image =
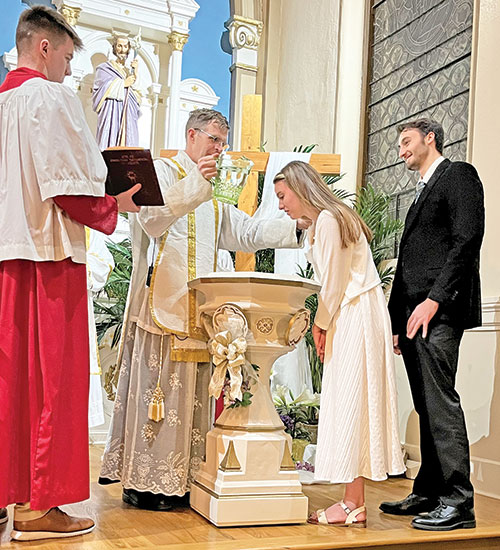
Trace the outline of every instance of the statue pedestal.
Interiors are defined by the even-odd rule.
[[[207,435],[206,458],[191,487],[191,507],[218,526],[231,526],[300,523],[307,519],[307,498],[303,495],[299,477],[291,457],[291,437],[287,434],[272,402],[269,380],[272,365],[278,357],[290,351],[307,330],[309,315],[304,306],[305,298],[319,290],[319,285],[309,280],[294,276],[279,276],[272,274],[238,272],[213,274],[191,281],[188,286],[198,291],[199,312],[209,330],[217,332],[214,312],[230,308],[238,309],[248,322],[246,358],[253,364],[259,366],[258,382],[251,386],[252,402],[248,407],[226,408]]]

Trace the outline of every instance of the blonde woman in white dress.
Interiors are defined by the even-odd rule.
[[[322,285],[315,320],[312,330],[317,351],[324,364],[315,471],[316,479],[345,484],[344,499],[310,515],[308,522],[342,526],[366,526],[364,478],[380,482],[390,475],[402,474],[405,470],[399,437],[391,326],[384,295],[368,243],[371,238],[371,231],[357,213],[334,195],[314,168],[304,162],[292,161],[273,179],[280,207],[293,219],[307,218],[313,221],[307,233],[311,247],[309,255],[316,277]]]

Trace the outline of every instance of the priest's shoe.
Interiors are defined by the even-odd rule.
[[[433,511],[426,513],[414,518],[411,523],[413,527],[417,529],[437,531],[446,531],[456,529],[461,529],[476,528],[476,522],[473,508],[465,508],[448,505],[441,503]]]
[[[0,525],[7,522],[8,520],[8,515],[7,508],[0,508]]]
[[[51,509],[41,517],[33,520],[25,521],[16,521],[14,518],[14,528],[10,535],[12,539],[18,541],[32,541],[48,539],[72,537],[85,534],[91,532],[95,526],[94,522],[88,518],[81,518],[70,516],[57,507]]]
[[[433,499],[417,495],[412,493],[402,500],[393,502],[382,502],[379,507],[382,512],[395,515],[417,515],[424,512],[429,512],[435,509],[438,503],[437,499]]]
[[[172,509],[172,503],[167,495],[159,494],[155,494],[151,492],[144,491],[138,491],[134,489],[130,489],[124,488],[122,494],[122,499],[125,503],[138,508],[155,511],[168,511]]]

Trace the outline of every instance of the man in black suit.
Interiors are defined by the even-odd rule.
[[[415,200],[408,212],[400,245],[398,262],[389,304],[392,323],[395,354],[402,354],[409,379],[415,409],[419,416],[420,430],[421,465],[410,495],[401,501],[381,503],[382,512],[401,515],[420,515],[412,520],[412,527],[429,530],[446,530],[475,527],[472,486],[470,478],[469,446],[463,412],[455,385],[459,347],[464,330],[481,324],[481,306],[479,268],[480,249],[484,231],[484,206],[482,185],[474,167],[464,162],[452,162],[442,156],[444,133],[441,124],[429,119],[421,119],[399,126],[399,154],[409,169],[420,173]]]

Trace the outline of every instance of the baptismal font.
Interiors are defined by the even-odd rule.
[[[191,506],[217,526],[231,526],[300,523],[306,520],[308,507],[291,454],[291,437],[285,433],[283,424],[273,405],[269,381],[272,365],[278,357],[290,351],[302,338],[308,329],[310,318],[308,310],[304,308],[305,299],[320,289],[317,283],[300,277],[250,272],[214,273],[191,281],[188,286],[197,291],[199,317],[210,337],[209,348],[215,367],[209,390],[211,395],[218,396],[224,386],[225,396],[225,409],[207,435],[206,458],[191,486]]]

